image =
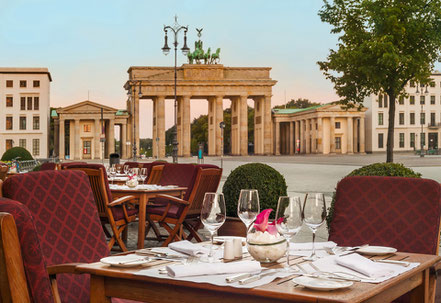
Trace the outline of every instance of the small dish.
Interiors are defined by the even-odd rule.
[[[322,291],[326,291],[346,288],[352,286],[354,282],[348,281],[343,281],[319,278],[308,277],[304,276],[298,276],[300,277],[293,278],[292,281],[297,284],[310,289]]]
[[[149,260],[144,257],[142,257],[138,255],[130,254],[132,255],[114,256],[106,257],[101,259],[100,262],[107,265],[118,267],[128,268],[129,267],[135,267],[149,262]]]
[[[358,253],[365,255],[381,255],[392,254],[397,252],[397,249],[391,247],[377,246],[365,246],[355,251]]]

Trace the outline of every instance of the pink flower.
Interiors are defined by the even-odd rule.
[[[276,235],[277,233],[277,231],[276,224],[279,224],[283,222],[284,218],[280,218],[276,221],[278,222],[274,221],[272,222],[268,225],[267,230],[267,232],[271,234],[272,235]]]
[[[269,217],[270,213],[274,210],[272,209],[266,209],[257,215],[254,226],[257,231],[265,232],[267,230]]]

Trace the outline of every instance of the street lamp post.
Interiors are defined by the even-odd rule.
[[[417,82],[416,93],[418,95],[420,95],[420,106],[421,104],[420,119],[421,130],[420,135],[420,157],[424,157],[424,149],[423,138],[425,141],[425,137],[423,132],[424,130],[423,129],[424,125],[426,119],[424,119],[424,124],[422,118],[423,116],[423,106],[426,101],[424,97],[428,94],[428,87],[426,84],[425,86],[424,92],[423,92],[422,88],[420,93],[419,86],[420,86]],[[422,101],[421,96],[423,96],[424,98],[424,103]]]
[[[168,45],[168,35],[167,37],[168,31],[174,34],[174,55],[175,53],[174,60],[174,120],[173,143],[172,141],[173,146],[173,150],[172,154],[173,158],[173,163],[178,163],[178,152],[177,129],[177,58],[178,34],[182,29],[184,32],[184,45],[181,49],[184,55],[187,55],[189,51],[187,44],[187,39],[186,34],[188,30],[188,26],[180,26],[177,21],[177,16],[175,16],[175,23],[171,26],[164,26],[165,37],[164,38],[165,41],[164,46],[162,49],[163,53],[166,55],[170,52],[170,48]]]
[[[137,155],[136,134],[136,107],[135,102],[136,84],[139,83],[139,89],[138,94],[139,100],[142,96],[141,85],[141,81],[140,81],[133,80],[129,81],[129,87],[127,95],[128,95],[128,100],[132,102],[132,116],[133,132],[132,136],[133,148],[133,154],[132,158],[135,163],[137,160]]]
[[[221,169],[223,169],[223,163],[224,147],[224,134],[225,122],[223,121],[221,122],[220,122],[219,126],[221,130]]]

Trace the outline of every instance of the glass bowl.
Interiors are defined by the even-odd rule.
[[[264,263],[271,263],[275,262],[284,256],[285,256],[287,248],[287,243],[286,239],[279,234],[272,235],[267,232],[256,231],[254,227],[252,227],[247,234],[247,249],[251,256],[257,261]]]

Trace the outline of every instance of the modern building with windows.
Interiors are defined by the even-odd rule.
[[[438,149],[441,132],[441,72],[436,71],[431,76],[431,81],[429,85],[421,85],[412,81],[408,83],[406,87],[407,97],[396,100],[394,141],[394,151],[405,151],[420,150],[422,145],[425,150],[430,149]],[[386,151],[387,133],[389,117],[388,113],[390,104],[387,95],[372,95],[364,100],[364,106],[368,108],[366,112],[366,152],[382,152]]]
[[[51,76],[47,68],[0,68],[0,156],[8,149],[18,145],[25,148],[32,154],[34,158],[48,158],[48,149],[50,98],[50,83],[52,80]]]

